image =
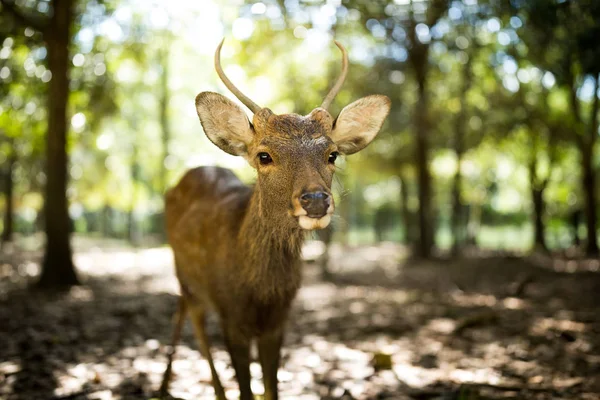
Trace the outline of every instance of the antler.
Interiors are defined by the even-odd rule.
[[[345,80],[347,74],[348,68],[348,57],[347,52],[343,45],[336,40],[333,41],[340,50],[341,50],[342,54],[342,70],[340,75],[337,81],[323,101],[321,108],[327,110],[333,100],[338,93],[342,86]]]
[[[246,106],[255,114],[262,109],[259,106],[246,96],[238,89],[235,86],[227,77],[224,72],[221,66],[220,59],[220,52],[225,39],[223,39],[218,46],[215,53],[215,68],[218,75],[228,89]]]

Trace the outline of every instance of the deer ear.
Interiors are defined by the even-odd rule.
[[[343,108],[335,122],[330,137],[337,146],[340,152],[344,154],[352,154],[361,150],[369,144],[377,134],[390,110],[391,102],[387,96],[379,95],[372,95],[360,99]]]
[[[202,92],[196,98],[195,102],[198,115],[206,135],[210,141],[227,153],[238,156],[246,156],[248,152],[248,146],[251,142],[254,135],[253,130],[245,113],[240,107],[225,97],[217,93],[209,92]]]

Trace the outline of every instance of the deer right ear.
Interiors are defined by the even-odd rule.
[[[343,108],[335,122],[330,137],[337,146],[340,153],[348,155],[358,152],[368,145],[376,136],[384,122],[390,110],[391,104],[390,100],[387,96],[379,95],[370,95],[360,99]]]
[[[237,105],[222,95],[212,92],[202,92],[197,96],[195,101],[197,112],[203,128],[209,140],[224,151],[233,155],[246,157],[248,153],[248,147],[253,139],[254,133],[249,121],[244,111]]]

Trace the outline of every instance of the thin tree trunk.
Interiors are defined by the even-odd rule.
[[[462,234],[463,230],[463,206],[461,197],[462,183],[461,165],[464,152],[464,143],[466,130],[467,102],[466,96],[471,86],[472,78],[471,70],[472,60],[472,54],[468,54],[468,60],[463,69],[462,74],[462,82],[460,95],[461,109],[456,119],[454,144],[457,161],[457,166],[453,181],[452,190],[452,208],[451,223],[453,242],[452,251],[453,255],[457,255],[460,251],[464,239]]]
[[[408,206],[408,185],[407,180],[402,172],[398,175],[400,180],[401,186],[401,208],[402,218],[404,229],[404,238],[405,244],[410,245],[414,244],[415,240],[414,230],[414,226],[410,210]]]
[[[112,236],[111,227],[111,222],[112,220],[110,211],[110,207],[106,204],[105,204],[101,212],[102,226],[102,236],[106,238],[110,237]]]
[[[164,193],[167,187],[167,171],[165,162],[169,154],[169,143],[171,135],[168,116],[168,107],[170,96],[168,84],[169,76],[169,55],[168,50],[169,46],[167,45],[160,51],[159,60],[161,68],[160,81],[159,115],[159,121],[161,130],[162,153],[160,171],[160,190]]]
[[[460,249],[463,243],[462,230],[462,217],[463,207],[461,195],[462,187],[462,175],[460,169],[464,151],[464,133],[465,135],[466,102],[465,95],[467,90],[463,90],[461,97],[461,110],[456,120],[456,126],[454,140],[454,150],[456,154],[456,170],[452,184],[452,214],[451,218],[452,236],[453,241],[452,246],[452,254],[456,255],[460,253]]]
[[[12,241],[13,237],[14,196],[13,197],[14,183],[14,179],[13,172],[16,161],[16,156],[13,150],[8,160],[5,175],[4,195],[6,204],[3,225],[3,230],[0,242],[4,244]]]
[[[573,235],[573,246],[577,248],[581,245],[581,241],[579,235],[579,228],[581,221],[581,215],[582,213],[579,207],[578,209],[573,210],[570,215],[569,222],[571,226]]]
[[[599,104],[598,91],[600,84],[600,76],[597,76],[594,91],[594,99],[592,105],[592,109],[589,128],[589,138],[586,142],[590,143],[582,149],[583,190],[586,202],[586,216],[587,238],[586,254],[589,256],[596,256],[600,253],[597,241],[597,213],[596,184],[595,173],[593,165],[594,147],[598,133],[598,112]]]
[[[462,149],[455,148],[457,159],[457,170],[453,178],[452,191],[452,207],[451,224],[453,244],[452,247],[452,254],[455,256],[459,254],[464,241],[463,232],[463,206],[461,197],[462,185],[462,175],[460,171],[460,165],[462,161],[462,156],[463,154]]]
[[[537,133],[531,132],[533,144],[530,146],[531,156],[528,167],[529,171],[529,178],[531,198],[533,209],[534,241],[534,248],[538,250],[547,251],[547,246],[545,238],[545,226],[544,221],[545,205],[543,197],[549,179],[544,179],[540,181],[537,174],[538,158],[538,142]],[[550,147],[554,145],[554,141],[550,138],[549,142]],[[550,170],[552,167],[552,161],[553,157],[550,157],[551,161],[550,166]],[[534,129],[532,126],[530,130]],[[553,151],[551,148],[549,151]]]
[[[127,237],[129,241],[132,245],[137,246],[140,242],[139,231],[135,214],[138,198],[138,191],[139,173],[140,167],[138,158],[139,156],[137,146],[133,145],[132,148],[133,153],[132,154],[131,177],[132,185],[132,196],[128,214]]]
[[[583,183],[585,201],[586,213],[587,242],[586,249],[586,254],[590,256],[598,255],[599,251],[597,240],[597,205],[595,191],[595,175],[592,163],[592,148],[583,150],[582,155]]]
[[[534,244],[536,248],[542,250],[547,251],[547,246],[545,238],[545,225],[543,220],[543,216],[545,211],[545,205],[543,200],[544,188],[535,188],[535,187],[531,189],[532,200],[534,211]]]
[[[424,43],[418,38],[416,29],[418,21],[415,17],[412,0],[409,7],[409,28],[407,34],[409,45],[409,62],[415,75],[418,86],[418,98],[415,111],[416,157],[417,162],[419,207],[418,214],[420,233],[416,254],[420,257],[428,259],[431,255],[432,247],[434,243],[434,232],[431,211],[432,190],[431,185],[431,175],[429,169],[429,146],[428,135],[429,127],[427,90],[426,90],[428,66],[429,43]],[[433,0],[429,2],[425,18],[426,26],[434,26],[448,8],[448,0]]]
[[[166,192],[167,188],[168,172],[166,162],[169,152],[169,144],[171,136],[168,114],[168,108],[170,97],[168,82],[169,82],[169,57],[170,37],[165,40],[165,44],[159,52],[159,62],[161,67],[160,84],[159,113],[159,121],[161,129],[162,155],[160,159],[161,163],[159,172],[160,174],[160,191],[163,196]],[[159,235],[162,241],[166,242],[165,215],[162,211],[158,217],[163,228],[159,230]]]
[[[582,182],[581,180],[582,189],[584,193],[587,235],[586,255],[595,256],[599,254],[597,239],[597,217],[596,208],[597,206],[595,188],[595,172],[593,168],[593,164],[594,146],[596,141],[598,125],[598,110],[599,106],[597,92],[598,90],[600,77],[597,76],[595,80],[594,97],[590,119],[589,130],[589,138],[586,137],[584,124],[580,111],[579,101],[577,97],[577,89],[572,72],[569,76],[570,82],[570,89],[569,98],[571,109],[577,125],[575,135],[581,155]]]
[[[73,19],[73,0],[53,0],[53,15],[45,35],[48,54],[48,65],[52,75],[50,83],[48,98],[48,128],[46,148],[47,168],[46,196],[44,208],[46,244],[41,276],[38,285],[42,287],[52,288],[70,286],[78,283],[72,259],[72,251],[70,243],[70,220],[68,212],[68,203],[66,195],[67,183],[67,108],[69,92],[69,81],[68,77],[69,61],[69,46],[71,38],[70,30]]]
[[[544,183],[538,184],[535,174],[536,174],[536,161],[533,161],[530,165],[530,188],[533,207],[534,242],[534,248],[545,251],[547,250],[547,246],[545,238],[545,225],[544,221],[545,205],[543,197],[547,185]]]
[[[427,103],[425,81],[424,75],[423,78],[419,83],[418,95],[419,97],[416,108],[415,118],[416,122],[417,165],[418,177],[418,189],[419,205],[418,216],[420,232],[417,253],[419,257],[426,258],[430,257],[433,244],[433,231],[431,213],[431,175],[429,169],[429,162],[428,158],[429,150],[429,144],[427,136]]]
[[[472,203],[469,208],[468,214],[468,218],[466,232],[466,242],[468,245],[475,246],[477,245],[477,239],[479,232],[481,228],[481,221],[482,207],[480,204]]]
[[[134,211],[131,207],[127,214],[127,230],[126,237],[130,244],[135,245],[135,236],[134,229],[135,231]]]

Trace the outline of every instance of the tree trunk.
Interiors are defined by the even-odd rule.
[[[472,203],[468,208],[468,212],[466,232],[466,244],[473,246],[477,246],[477,239],[479,232],[481,228],[481,221],[482,207],[480,204]]]
[[[462,197],[461,199],[462,183],[461,164],[465,148],[466,121],[467,115],[467,95],[472,83],[472,71],[471,73],[472,60],[474,51],[470,51],[467,55],[468,59],[463,68],[462,73],[462,79],[460,93],[460,100],[461,106],[460,111],[456,118],[454,144],[454,148],[457,160],[457,166],[453,181],[452,190],[452,207],[451,224],[453,243],[452,248],[452,252],[455,256],[459,254],[464,240],[463,230],[464,223]]]
[[[159,121],[161,130],[162,153],[160,171],[160,189],[164,195],[167,187],[167,171],[165,163],[169,153],[170,129],[168,117],[169,92],[168,83],[169,63],[168,50],[169,46],[164,46],[163,50],[160,51],[159,60],[161,68],[160,81],[159,115]]]
[[[455,256],[459,254],[464,243],[463,230],[463,206],[461,197],[462,183],[462,176],[460,170],[460,166],[462,159],[462,151],[456,149],[457,163],[457,170],[453,178],[452,191],[452,207],[451,224],[453,244],[452,247],[452,254]]]
[[[417,161],[418,181],[418,190],[419,204],[418,215],[420,234],[417,249],[417,256],[424,258],[430,258],[433,244],[433,234],[431,212],[431,179],[428,156],[429,152],[429,144],[427,136],[427,103],[425,83],[425,79],[423,75],[423,79],[419,81],[418,99],[415,116],[416,126]]]
[[[451,225],[453,242],[452,249],[452,254],[455,256],[459,254],[464,241],[463,232],[463,206],[461,197],[462,185],[462,176],[460,168],[464,151],[464,136],[466,112],[465,110],[466,104],[466,98],[461,99],[462,106],[460,112],[457,117],[454,142],[455,150],[457,161],[457,166],[452,185],[452,204]],[[463,90],[462,98],[466,95],[466,90]]]
[[[5,180],[4,193],[6,202],[2,235],[0,239],[1,244],[7,243],[12,241],[13,233],[14,200],[13,196],[14,182],[13,172],[16,161],[16,156],[13,149],[7,163],[7,168],[5,174]]]
[[[159,52],[159,61],[161,68],[160,87],[159,110],[159,120],[161,129],[162,152],[160,170],[160,186],[161,195],[164,196],[167,190],[168,172],[166,165],[166,161],[169,154],[169,144],[171,136],[168,114],[168,108],[170,97],[168,82],[169,80],[169,58],[170,36],[163,47]],[[165,226],[165,215],[163,211],[159,216],[163,228],[159,230],[159,236],[164,243],[167,239]],[[164,34],[169,35],[169,33]]]
[[[408,185],[407,180],[402,172],[398,175],[401,183],[401,206],[402,220],[404,228],[404,238],[405,244],[410,245],[414,244],[415,242],[414,226],[410,210],[408,204]]]
[[[597,138],[598,122],[598,114],[599,102],[597,93],[600,81],[600,76],[595,77],[594,99],[593,100],[589,126],[587,127],[589,131],[589,137],[586,136],[583,120],[580,113],[579,101],[577,97],[577,88],[573,74],[570,74],[570,89],[569,98],[571,109],[577,123],[577,127],[575,133],[581,155],[582,182],[581,180],[582,189],[584,193],[587,235],[586,254],[590,256],[597,256],[599,252],[597,241],[597,201],[596,203],[595,173],[593,165],[594,146]]]
[[[528,168],[529,168],[529,178],[531,198],[533,209],[534,241],[534,249],[539,250],[546,251],[547,247],[545,237],[545,228],[544,219],[545,205],[543,197],[547,184],[547,179],[539,180],[537,176],[538,154],[538,146],[537,137],[532,137],[533,145],[530,146],[531,156]],[[553,145],[552,140],[550,140],[550,145]],[[551,164],[549,168],[553,168]]]
[[[111,223],[112,221],[111,214],[111,210],[108,204],[105,204],[101,212],[101,217],[102,223],[101,222],[102,229],[101,231],[104,238],[112,237]]]
[[[545,225],[543,219],[544,214],[545,210],[545,206],[543,198],[545,187],[539,188],[532,186],[531,191],[534,215],[534,248],[545,251],[547,250],[547,246],[545,238]]]
[[[44,207],[46,244],[41,276],[38,282],[39,287],[52,288],[70,286],[78,283],[72,259],[72,251],[70,243],[70,220],[68,212],[68,203],[66,195],[67,181],[67,110],[69,91],[69,81],[68,77],[69,61],[69,46],[71,38],[70,30],[73,18],[73,0],[53,0],[53,14],[48,28],[45,33],[45,38],[47,43],[48,65],[52,75],[49,88],[48,99],[48,127],[46,148],[47,168],[46,196]]]
[[[131,202],[128,214],[127,237],[130,243],[134,246],[140,245],[140,234],[138,224],[137,224],[135,212],[138,200],[138,184],[140,176],[139,154],[136,146],[132,144],[132,158],[131,173],[132,195]]]
[[[586,254],[589,256],[596,256],[599,254],[599,250],[597,240],[597,211],[595,175],[592,163],[592,157],[593,151],[591,147],[582,151],[583,188],[584,192],[586,212],[587,244],[586,247]]]
[[[415,75],[418,86],[418,98],[415,111],[416,157],[417,161],[419,206],[418,215],[420,234],[416,255],[423,258],[430,258],[433,244],[434,244],[434,232],[431,211],[432,190],[431,185],[431,176],[429,168],[429,146],[428,135],[429,129],[427,89],[426,89],[429,60],[429,42],[424,43],[417,36],[417,29],[418,22],[415,17],[412,0],[409,7],[409,28],[407,34],[407,38],[409,42],[409,62]],[[448,8],[448,0],[433,0],[429,2],[425,18],[426,26],[434,26]]]
[[[127,213],[127,228],[126,237],[130,244],[134,246],[136,245],[135,242],[135,225],[134,210],[132,207]]]
[[[599,249],[597,241],[597,213],[596,184],[595,173],[593,165],[594,147],[598,133],[598,115],[599,101],[598,92],[600,84],[600,76],[596,76],[593,101],[589,129],[589,138],[586,142],[589,144],[582,149],[582,167],[583,189],[586,202],[586,216],[587,238],[586,254],[589,256],[599,256]]]
[[[582,211],[578,208],[571,212],[569,219],[569,223],[570,223],[573,235],[573,246],[577,248],[581,245],[581,241],[579,235],[579,228],[581,221]]]

